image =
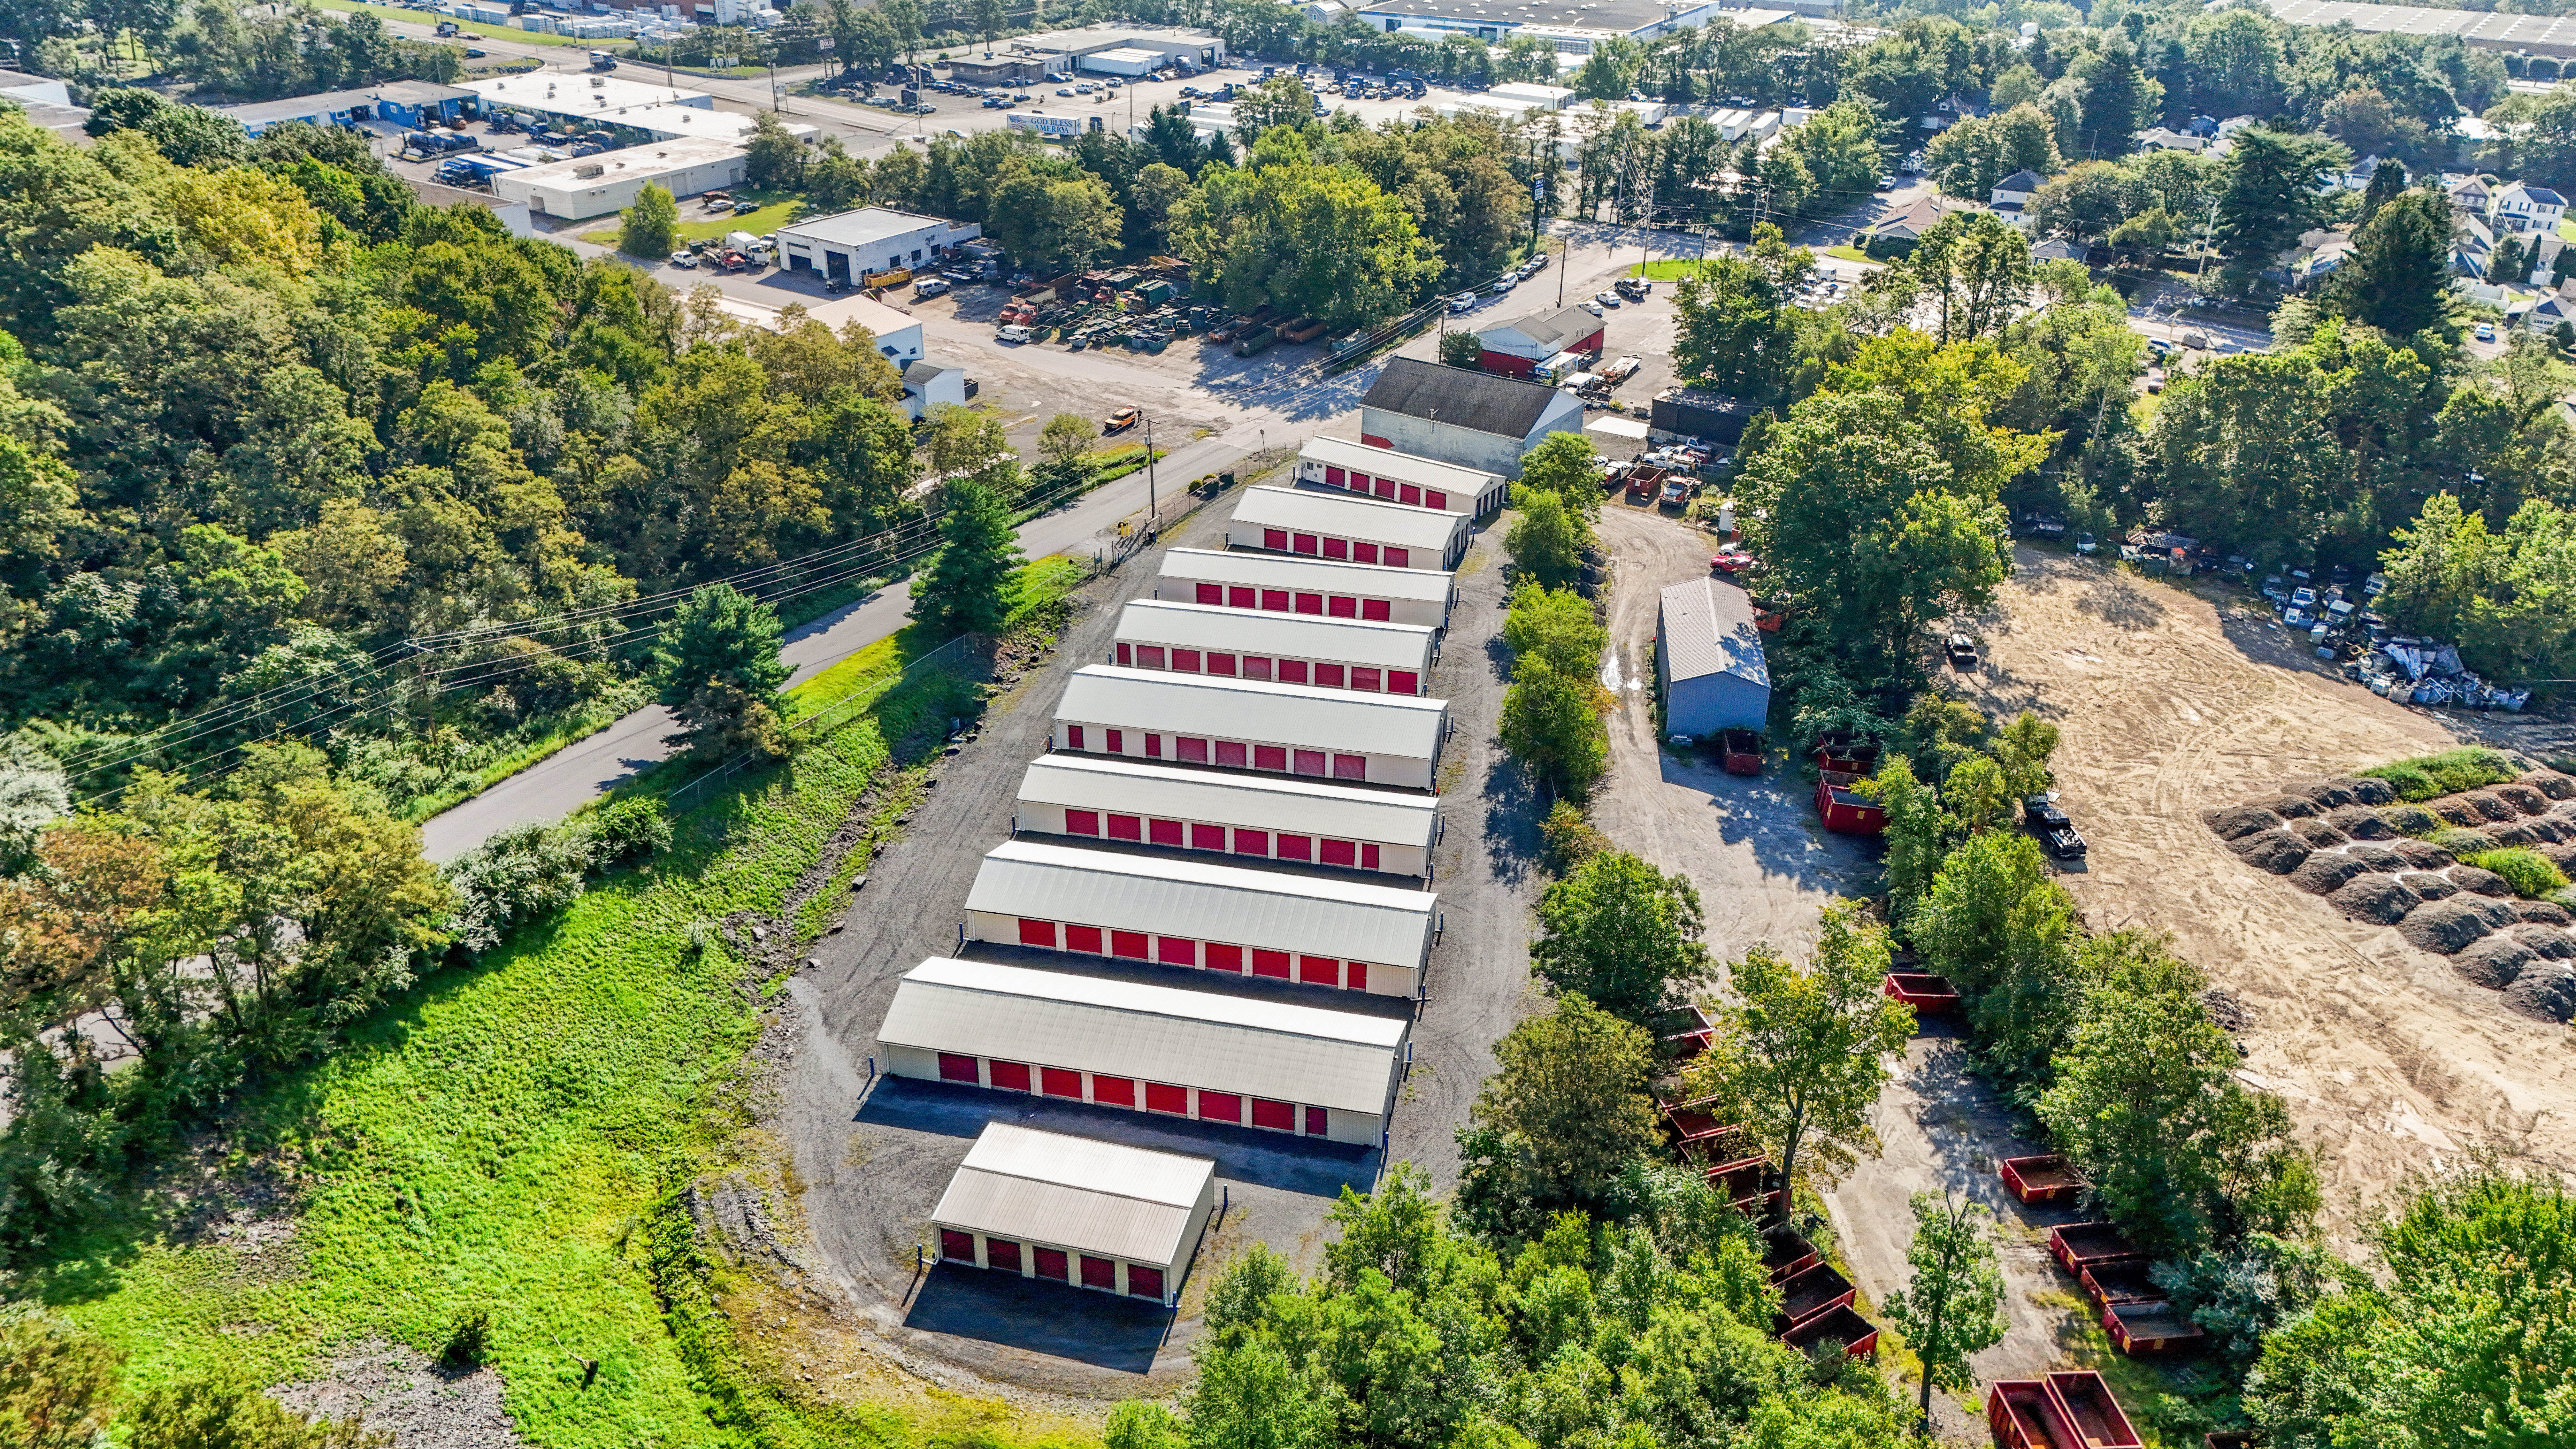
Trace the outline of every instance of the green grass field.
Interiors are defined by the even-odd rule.
[[[763,203],[751,213],[716,215],[707,212],[693,200],[682,198],[680,206],[682,221],[675,230],[677,242],[683,245],[719,239],[736,229],[761,236],[794,219],[803,206],[802,198],[792,193],[766,193],[739,191],[734,194]],[[611,218],[611,224],[579,235],[582,240],[612,249],[618,245],[622,228]]]
[[[1699,264],[1699,259],[1694,258],[1652,260],[1631,265],[1627,272],[1628,276],[1641,276],[1655,280],[1674,280],[1692,273]]]
[[[943,668],[923,669],[779,768],[737,776],[679,818],[675,847],[642,868],[617,874],[469,968],[438,973],[358,1027],[337,1057],[247,1092],[234,1115],[225,1172],[275,1181],[300,1204],[289,1235],[254,1252],[238,1238],[174,1233],[162,1203],[99,1230],[30,1269],[22,1288],[105,1336],[127,1354],[127,1390],[211,1370],[271,1385],[310,1375],[334,1348],[373,1336],[437,1355],[462,1315],[486,1309],[507,1408],[528,1442],[553,1449],[685,1446],[923,1445],[949,1441],[959,1412],[976,1419],[975,1444],[1033,1444],[1029,1422],[973,1400],[903,1406],[833,1403],[798,1385],[768,1339],[737,1343],[723,1303],[766,1291],[700,1254],[677,1192],[714,1162],[744,1153],[743,1069],[759,1018],[738,987],[744,972],[711,925],[739,912],[777,913],[832,834],[873,787],[880,839],[920,788],[894,754],[909,736],[919,759],[952,716],[976,710],[976,686]],[[804,687],[813,692],[896,671],[926,649],[910,630],[868,647]],[[1055,597],[1079,565],[1045,559],[1025,573],[1033,593]],[[808,906],[798,924],[814,931],[846,895]],[[643,788],[664,789],[682,773],[664,771]],[[575,1355],[600,1365],[587,1386]]]

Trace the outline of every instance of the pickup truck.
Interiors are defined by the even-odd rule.
[[[2064,811],[2045,795],[2035,795],[2024,800],[2024,815],[2027,826],[2052,856],[2061,859],[2082,859],[2087,853],[2087,844]]]

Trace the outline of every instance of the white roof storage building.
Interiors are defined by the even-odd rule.
[[[1171,1304],[1215,1202],[1214,1161],[1002,1122],[988,1122],[931,1215],[944,1261],[1063,1282]]]
[[[1477,516],[1503,505],[1509,482],[1499,474],[1341,439],[1316,438],[1301,448],[1296,477],[1301,483],[1351,491],[1387,501]]]
[[[1031,763],[1024,774],[1013,816],[1014,831],[1117,840],[1259,859],[1280,859],[1422,877],[1429,875],[1429,852],[1439,833],[1437,797],[1288,778],[1169,767],[1084,755],[1048,754]]]
[[[1438,914],[1435,892],[1149,854],[1014,840],[988,852],[966,897],[969,940],[1156,963],[1393,996],[1414,996]]]
[[[1115,636],[1113,655],[1118,666],[1400,694],[1421,694],[1435,653],[1439,631],[1426,626],[1235,610],[1226,607],[1139,599],[1123,606]]]
[[[1208,765],[1429,791],[1448,725],[1445,701],[1091,664],[1073,673],[1057,709],[1052,748],[1183,764]]]
[[[1165,552],[1155,597],[1168,601],[1445,627],[1453,589],[1450,576],[1440,572],[1305,559],[1253,552],[1173,548]]]
[[[891,1073],[1372,1146],[1380,1141],[1404,1064],[1409,1017],[1375,1015],[935,956],[902,977],[879,1034]]]
[[[1465,515],[1312,490],[1258,486],[1247,489],[1238,500],[1227,537],[1231,546],[1362,563],[1445,570],[1453,568],[1466,548],[1468,519]]]

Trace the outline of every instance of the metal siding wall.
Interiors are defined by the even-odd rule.
[[[936,1051],[891,1044],[881,1046],[880,1055],[884,1069],[888,1074],[935,1082],[941,1080]]]

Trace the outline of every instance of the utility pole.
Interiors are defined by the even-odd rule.
[[[2195,291],[2202,291],[2201,284],[2205,280],[2206,266],[2210,251],[2210,239],[2219,202],[2214,198],[2210,205],[2208,217],[2205,223],[2200,264],[2195,280]]]
[[[1148,459],[1149,499],[1149,518],[1148,527],[1149,539],[1159,525],[1159,511],[1152,427],[1150,416],[1143,419],[1145,425]]]

